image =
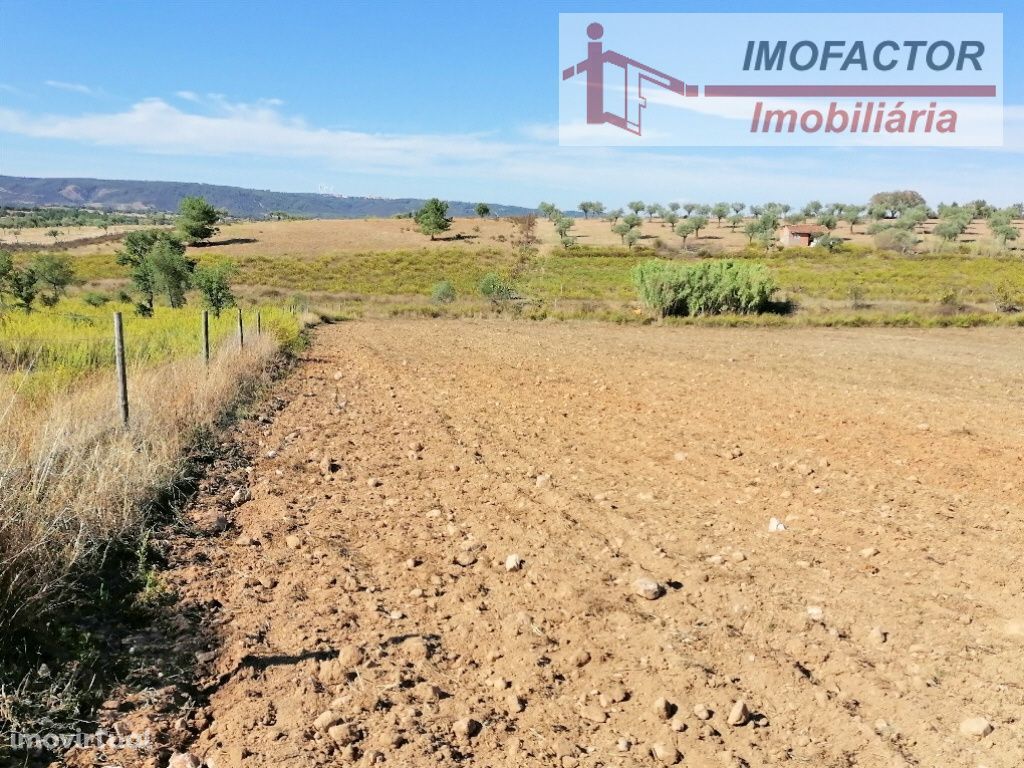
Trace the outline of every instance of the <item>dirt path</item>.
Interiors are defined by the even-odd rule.
[[[1024,458],[1024,354],[1020,334],[1007,331],[743,331],[455,321],[340,324],[321,330],[308,359],[280,389],[289,402],[278,414],[244,430],[255,459],[248,477],[253,498],[230,512],[232,527],[205,550],[209,563],[181,565],[170,576],[183,601],[215,602],[224,617],[208,715],[191,750],[213,767],[326,765],[625,766],[675,763],[693,766],[1019,766],[1024,764]],[[666,594],[651,601],[634,592],[638,577],[656,579]],[[984,718],[994,730],[980,737],[960,732],[968,718]],[[729,724],[737,700],[750,711]],[[522,557],[522,568],[507,570],[509,555]],[[768,531],[773,516],[786,530]]]

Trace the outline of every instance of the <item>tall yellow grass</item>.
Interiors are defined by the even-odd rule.
[[[151,365],[178,358],[201,355],[201,310],[188,306],[178,309],[158,305],[152,317],[144,318],[135,314],[133,306],[122,302],[111,302],[99,307],[91,306],[80,298],[68,298],[51,308],[41,307],[29,314],[13,309],[0,313],[0,368],[9,386],[17,387],[25,400],[36,401],[62,391],[94,372],[114,366],[112,314],[115,310],[123,313],[126,344],[126,358],[129,365]],[[263,332],[274,334],[284,346],[293,343],[299,335],[299,319],[285,308],[270,306],[260,309]],[[209,317],[211,342],[214,347],[237,335],[237,317],[234,310],[227,310],[219,318]],[[247,339],[255,336],[255,309],[243,313]]]
[[[242,389],[262,379],[281,348],[277,335],[266,334],[248,339],[243,350],[232,344],[221,345],[208,369],[197,356],[144,366],[138,365],[128,373],[132,420],[128,429],[119,424],[114,376],[94,374],[74,388],[29,405],[10,381],[0,383],[0,635],[37,613],[43,604],[50,610],[64,598],[73,573],[111,542],[137,534],[146,522],[146,504],[178,477],[183,468],[183,456],[196,431],[213,427]]]

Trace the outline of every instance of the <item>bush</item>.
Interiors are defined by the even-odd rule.
[[[101,307],[110,301],[110,297],[104,294],[92,291],[91,291],[84,294],[82,298],[85,303],[93,307]]]
[[[712,315],[728,313],[743,314],[766,312],[771,306],[771,298],[777,289],[775,282],[763,265],[727,260],[711,260],[688,266],[655,261],[643,262],[633,269],[633,278],[642,302],[662,317],[669,315]]]
[[[511,285],[506,282],[496,273],[488,273],[482,279],[480,283],[480,292],[486,297],[496,302],[515,298],[515,292]]]
[[[1012,288],[1008,285],[1004,285],[996,290],[996,308],[998,312],[1005,313],[1016,313],[1021,311],[1020,303],[1017,301]]]
[[[662,317],[675,314],[686,314],[685,309],[679,311],[681,274],[688,268],[680,267],[662,261],[645,261],[633,268],[633,280],[642,303],[648,308]]]
[[[920,241],[911,231],[894,226],[890,226],[875,233],[874,240],[876,247],[881,250],[893,251],[905,255],[910,253]]]
[[[449,304],[455,301],[456,297],[456,291],[453,284],[448,280],[442,280],[434,285],[431,294],[431,299],[434,303],[443,304]]]

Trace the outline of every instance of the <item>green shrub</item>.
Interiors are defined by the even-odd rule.
[[[777,289],[774,279],[762,265],[730,260],[709,260],[688,266],[656,261],[643,262],[634,268],[633,279],[642,302],[661,317],[672,315],[690,315],[745,314],[766,312],[770,307],[772,296]]]
[[[448,280],[442,280],[434,285],[432,290],[431,299],[434,303],[443,304],[449,304],[455,301],[456,297],[456,291],[454,285]]]
[[[85,303],[93,307],[101,307],[110,301],[110,297],[104,294],[92,291],[85,293],[82,298]]]
[[[492,272],[485,275],[482,279],[479,287],[482,294],[493,301],[502,301],[511,299],[515,297],[515,292],[511,285],[506,282],[497,274]]]
[[[686,314],[685,309],[679,311],[681,279],[687,268],[660,261],[646,261],[636,265],[633,270],[633,280],[642,303],[661,317],[676,314]]]

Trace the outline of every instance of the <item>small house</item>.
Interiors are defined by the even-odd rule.
[[[780,244],[784,247],[795,246],[811,246],[818,238],[827,233],[827,229],[823,226],[819,225],[787,225],[782,228],[779,240]]]

